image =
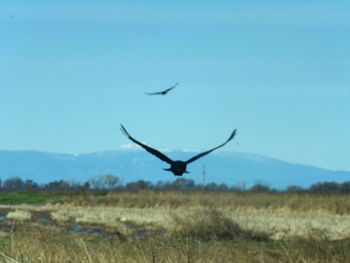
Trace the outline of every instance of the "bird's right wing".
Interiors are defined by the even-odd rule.
[[[171,87],[170,88],[172,89],[176,87],[179,83],[178,82],[176,83]]]
[[[173,162],[172,160],[165,155],[160,152],[159,151],[148,146],[136,140],[132,137],[131,136],[127,131],[123,125],[121,123],[121,129],[124,135],[125,135],[131,140],[135,143],[142,147],[143,148],[150,153],[154,155],[163,161],[164,161],[170,164],[170,166]]]
[[[171,90],[175,88],[178,84],[177,82],[176,84],[169,88],[161,92],[161,93],[166,94],[167,93]]]
[[[237,132],[237,129],[235,129],[227,140],[222,144],[207,151],[201,153],[197,155],[196,155],[188,160],[187,159],[186,164],[190,163],[202,157],[219,148],[223,146],[229,142],[229,141],[233,139]]]
[[[161,92],[160,93],[164,95],[168,93],[168,92],[174,88],[175,87],[171,87]]]

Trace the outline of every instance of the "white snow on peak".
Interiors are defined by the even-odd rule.
[[[187,152],[192,153],[200,152],[200,150],[190,149],[184,148],[186,149],[182,149],[183,152]]]
[[[142,148],[138,145],[134,144],[122,144],[124,145],[120,145],[120,149],[125,150],[139,150]]]

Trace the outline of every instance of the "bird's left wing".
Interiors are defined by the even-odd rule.
[[[172,164],[173,162],[172,160],[165,155],[160,152],[159,151],[148,146],[136,140],[130,135],[122,124],[121,125],[121,129],[124,134],[131,140],[135,143],[137,144],[143,148],[150,153],[154,155],[163,161],[168,162],[166,163]]]
[[[160,92],[154,92],[148,93],[150,92],[145,92],[146,95],[158,95],[162,93]]]
[[[229,141],[233,139],[237,132],[237,129],[235,129],[227,140],[222,144],[214,148],[207,151],[201,153],[193,157],[186,161],[186,164],[190,163],[202,157],[219,148],[223,146],[229,142]]]

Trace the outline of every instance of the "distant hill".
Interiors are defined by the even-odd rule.
[[[24,179],[31,179],[39,183],[45,183],[57,180],[74,180],[84,183],[92,176],[110,173],[117,176],[125,183],[142,179],[155,183],[160,180],[165,181],[172,181],[177,179],[170,173],[163,170],[170,166],[144,151],[138,150],[124,150],[100,152],[77,155],[50,153],[31,151],[0,151],[0,177],[3,181],[8,178],[18,176]],[[185,178],[192,179],[197,183],[203,183],[202,169],[205,164],[206,170],[205,183],[214,182],[218,184],[225,183],[230,186],[245,183],[247,188],[256,183],[267,184],[275,188],[282,189],[291,184],[307,187],[314,183],[328,181],[341,182],[350,180],[350,172],[342,171],[333,171],[309,166],[290,163],[254,154],[231,152],[220,152],[210,154],[189,165],[187,170],[192,173],[184,175]],[[174,151],[166,153],[170,158],[185,160],[197,153],[192,152]]]

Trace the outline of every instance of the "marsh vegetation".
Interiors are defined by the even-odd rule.
[[[0,205],[0,262],[350,262],[350,196],[338,194],[313,195],[305,194],[214,193],[193,192],[140,191],[136,192],[120,192],[55,194],[55,198],[47,197],[45,202],[34,202],[41,194],[32,193],[29,202],[21,204],[7,200],[5,204]],[[11,194],[14,199],[18,200],[20,195],[28,194]]]

